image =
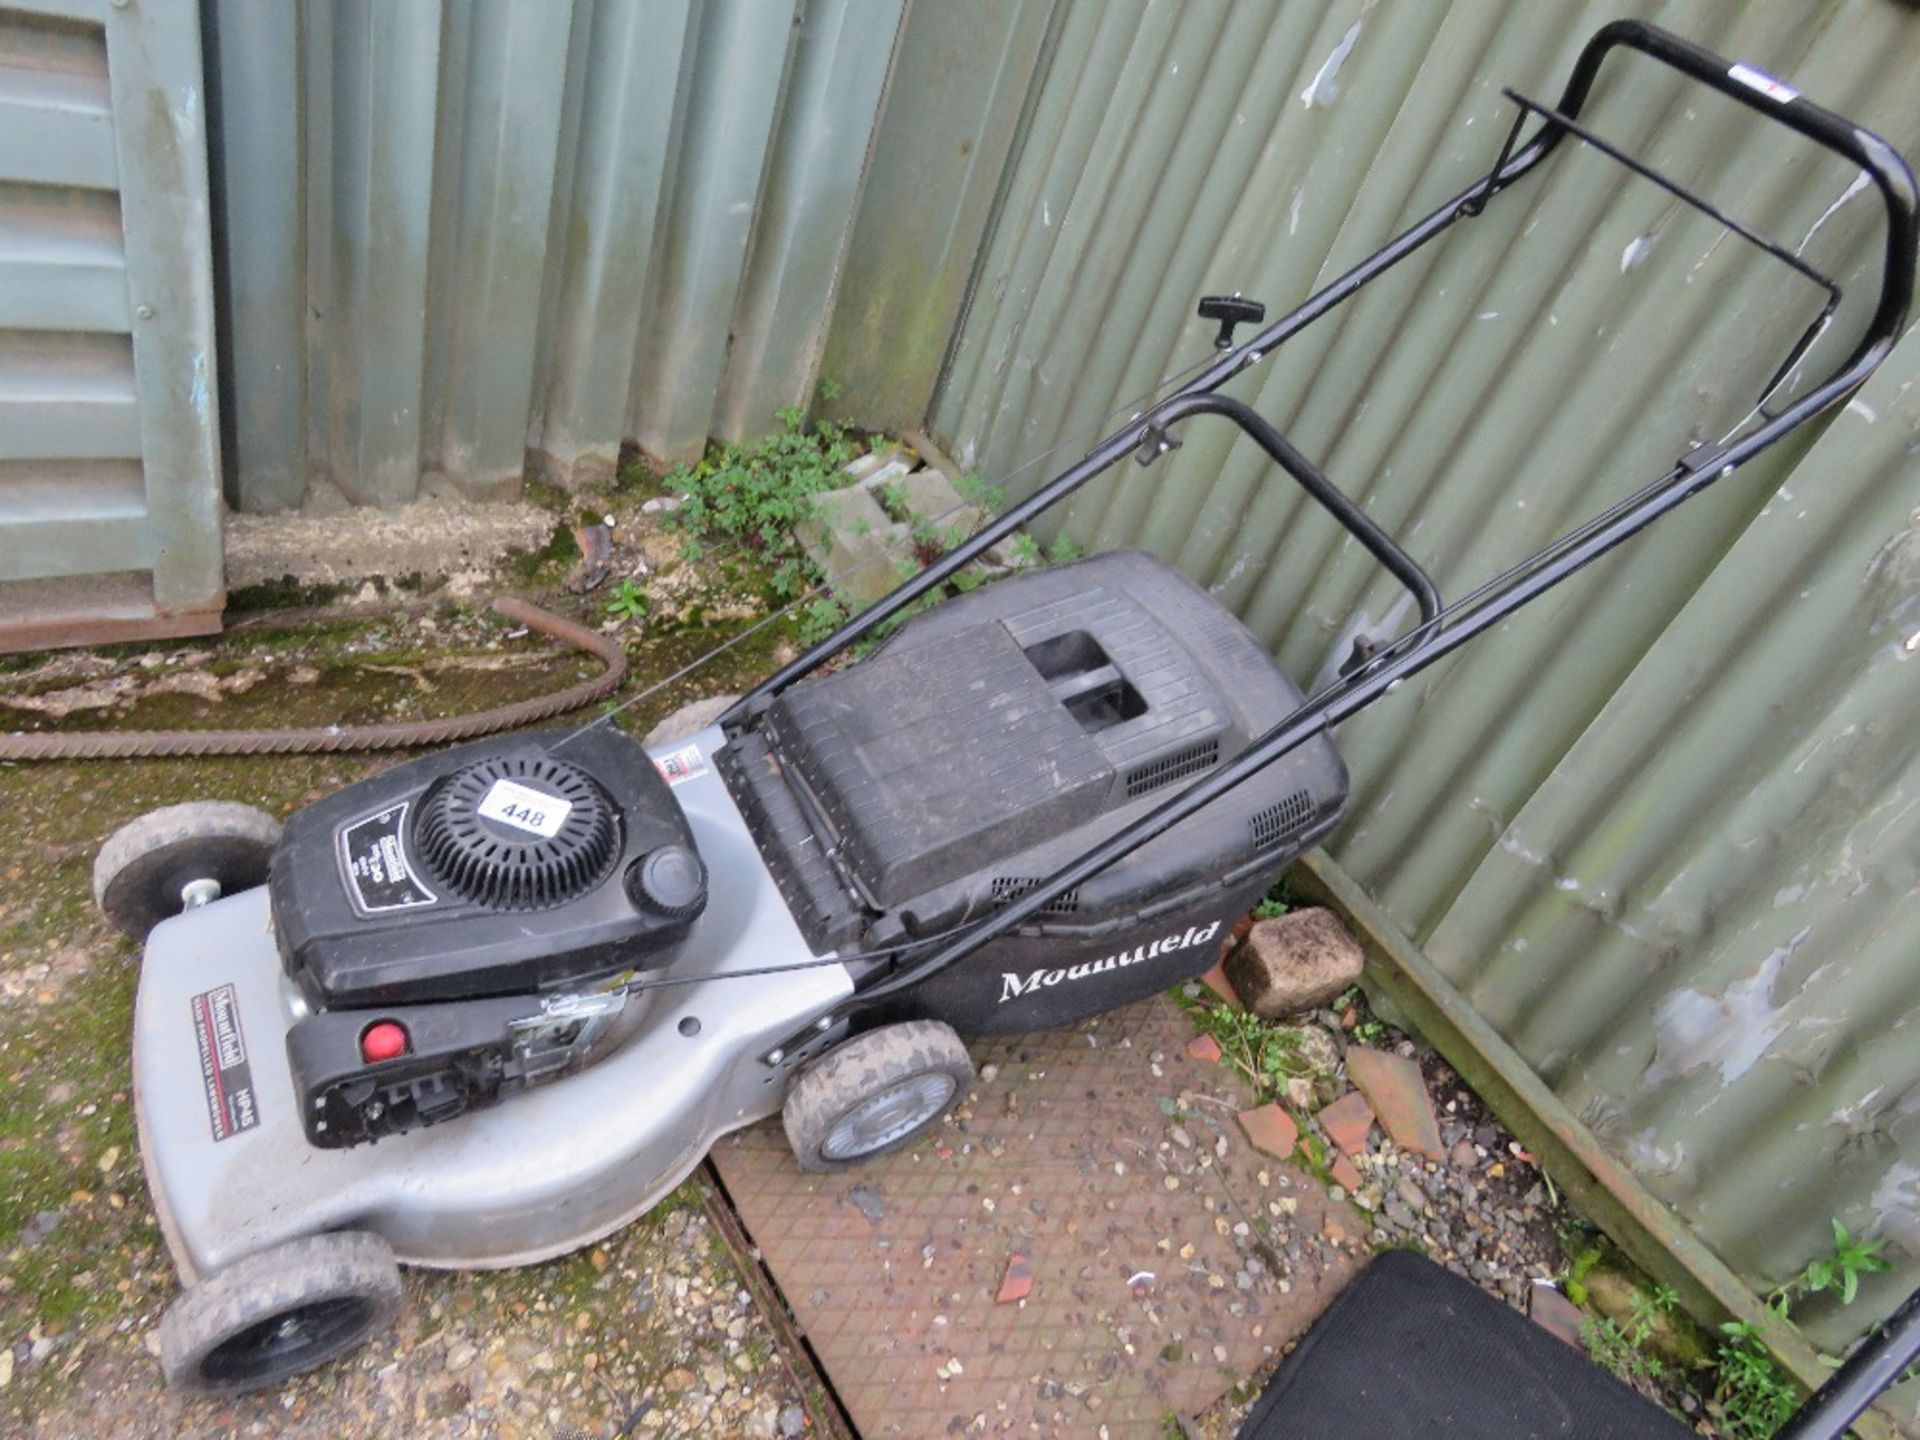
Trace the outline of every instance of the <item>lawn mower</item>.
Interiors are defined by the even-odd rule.
[[[972,1079],[966,1038],[1068,1025],[1189,980],[1217,962],[1225,935],[1295,857],[1337,825],[1348,789],[1329,730],[1848,396],[1888,353],[1907,313],[1915,254],[1913,177],[1889,145],[1774,81],[1644,24],[1617,23],[1588,42],[1557,107],[1525,99],[1487,175],[1275,323],[1242,296],[1207,297],[1199,313],[1220,326],[1215,356],[1055,478],[771,676],[700,733],[648,752],[611,722],[477,742],[409,761],[277,821],[244,805],[203,801],[154,813],[118,831],[99,853],[94,886],[106,915],[145,942],[132,1043],[139,1141],[154,1208],[185,1289],[160,1324],[162,1368],[172,1385],[221,1393],[261,1387],[339,1355],[394,1317],[401,1300],[397,1264],[460,1268],[526,1265],[596,1241],[643,1213],[678,1185],[724,1133],[779,1113],[800,1165],[829,1172],[909,1143],[965,1097]],[[1577,118],[1604,58],[1623,48],[1674,68],[1851,162],[1870,176],[1887,208],[1885,279],[1863,337],[1833,373],[1790,400],[1767,396],[1735,434],[1687,449],[1666,473],[1465,598],[1446,605],[1428,573],[1265,419],[1220,388],[1391,267],[1520,183],[1571,137],[1627,165],[1805,276],[1807,264],[1584,128]],[[1205,415],[1233,422],[1410,592],[1420,621],[1387,643],[1356,643],[1332,681],[1305,699],[1243,625],[1204,590],[1147,555],[1125,551],[1018,574],[906,613],[1049,507],[1131,455],[1147,465],[1178,443],[1173,427]],[[1829,299],[1769,388],[1778,390],[1833,314],[1839,291],[1822,277]],[[827,666],[883,626],[898,626],[863,659]]]

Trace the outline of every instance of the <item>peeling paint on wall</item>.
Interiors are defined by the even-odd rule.
[[[1339,75],[1361,34],[1364,22],[1356,20],[1318,69],[1300,97],[1304,109],[1311,109],[1316,106],[1331,106],[1340,94]]]
[[[1652,1017],[1657,1053],[1644,1075],[1645,1085],[1656,1086],[1705,1066],[1715,1067],[1723,1084],[1732,1084],[1760,1060],[1787,1027],[1786,1007],[1774,995],[1782,967],[1812,930],[1802,930],[1792,942],[1773,951],[1753,974],[1717,993],[1691,986],[1672,992],[1657,1004]]]

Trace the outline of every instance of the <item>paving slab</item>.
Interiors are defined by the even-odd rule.
[[[1283,1352],[1359,1267],[1366,1222],[1302,1170],[1253,1150],[1235,1120],[1255,1099],[1229,1068],[1189,1057],[1193,1026],[1173,1002],[1159,997],[1066,1030],[972,1045],[981,1078],[968,1102],[935,1136],[852,1172],[807,1176],[793,1163],[776,1120],[723,1139],[712,1156],[740,1217],[857,1428],[869,1439],[957,1434],[1162,1437],[1169,1415],[1195,1416]]]

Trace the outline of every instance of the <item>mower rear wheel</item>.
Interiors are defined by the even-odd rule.
[[[135,819],[113,833],[98,852],[93,871],[94,896],[101,911],[117,929],[142,941],[155,925],[194,904],[263,884],[271,857],[280,840],[281,822],[257,807],[230,801],[199,801],[164,807]]]
[[[167,1384],[182,1390],[210,1394],[236,1394],[267,1387],[340,1356],[392,1322],[402,1306],[403,1294],[397,1263],[386,1241],[367,1231],[343,1231],[304,1237],[247,1257],[184,1293],[168,1308],[159,1325],[160,1361]]]
[[[974,1081],[974,1068],[963,1043],[951,1027],[938,1021],[918,1020],[888,1025],[854,1037],[824,1055],[799,1076],[785,1102],[782,1118],[790,1145],[802,1168],[815,1173],[841,1170],[901,1147],[929,1129],[965,1097]]]

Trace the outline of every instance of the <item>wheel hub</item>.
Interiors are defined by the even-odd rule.
[[[832,1127],[821,1149],[828,1160],[843,1161],[878,1151],[909,1134],[939,1113],[953,1096],[956,1086],[952,1076],[936,1070],[907,1078],[856,1104]]]

